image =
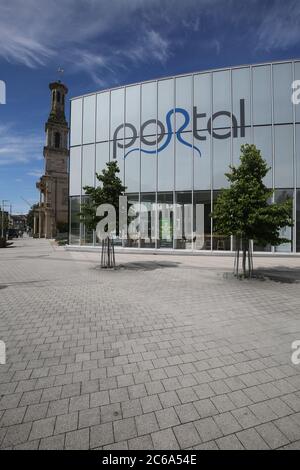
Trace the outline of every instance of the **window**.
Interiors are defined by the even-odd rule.
[[[60,144],[61,140],[60,134],[59,132],[55,132],[55,139],[54,137],[55,144],[55,148],[60,148]]]
[[[57,102],[60,103],[60,92],[59,91],[55,92],[57,93]]]

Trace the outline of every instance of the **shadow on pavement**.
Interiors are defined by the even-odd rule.
[[[271,268],[259,268],[255,269],[255,274],[259,276],[259,277],[263,277],[277,282],[288,283],[294,283],[300,281],[300,266],[293,268],[289,268],[285,266],[276,266]]]
[[[132,262],[121,264],[117,264],[115,268],[111,268],[114,270],[119,271],[123,270],[140,271],[149,271],[157,269],[178,267],[181,263],[177,262],[167,261],[143,261],[139,262]],[[97,265],[95,269],[100,269],[104,271],[108,269],[103,268],[102,269],[100,265]]]

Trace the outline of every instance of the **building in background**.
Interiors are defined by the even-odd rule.
[[[40,192],[40,199],[39,208],[35,211],[34,224],[34,236],[52,238],[56,236],[58,232],[63,232],[67,231],[68,219],[68,161],[69,157],[68,142],[69,129],[65,116],[65,97],[68,91],[67,87],[59,81],[50,83],[49,87],[51,91],[51,109],[50,114],[45,126],[46,136],[46,145],[43,152],[45,164],[45,169],[44,174],[37,183],[36,185]]]
[[[225,176],[230,164],[238,164],[241,144],[253,143],[259,148],[271,169],[265,179],[266,186],[274,189],[274,200],[279,201],[289,197],[293,198],[294,227],[283,230],[283,235],[291,241],[278,247],[266,247],[254,246],[254,251],[300,253],[300,106],[292,103],[292,81],[300,79],[300,61],[291,61],[261,64],[214,70],[139,83],[74,98],[71,102],[70,168],[70,245],[81,245],[96,246],[98,242],[94,233],[88,232],[78,219],[81,204],[85,198],[83,186],[96,184],[95,172],[101,172],[106,162],[114,160],[118,162],[130,201],[143,203],[150,210],[153,204],[166,204],[177,209],[170,221],[163,219],[158,206],[156,221],[160,235],[158,241],[150,236],[137,240],[128,240],[125,246],[154,249],[206,251],[228,251],[234,249],[234,240],[214,234],[210,213],[221,188],[229,185]],[[188,204],[193,208],[190,231],[184,228],[181,240],[166,235],[174,226],[182,223],[182,219],[175,214],[183,213]],[[198,208],[201,223],[196,225],[196,204]]]
[[[24,232],[27,230],[27,216],[22,214],[15,214],[10,216],[10,227],[15,230],[19,231]]]

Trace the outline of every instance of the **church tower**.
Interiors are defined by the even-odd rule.
[[[37,187],[40,191],[40,202],[38,212],[38,225],[36,222],[36,235],[47,238],[53,238],[60,232],[67,232],[68,216],[68,160],[69,156],[68,141],[69,128],[65,116],[65,102],[68,91],[67,87],[59,81],[49,83],[51,94],[51,107],[49,116],[45,125],[46,139],[46,144],[43,151],[45,167],[44,174],[37,183]]]

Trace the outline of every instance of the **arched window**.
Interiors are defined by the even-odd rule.
[[[55,132],[55,140],[54,138],[55,142],[55,148],[59,148],[60,146],[61,137],[59,132]]]
[[[60,100],[60,93],[61,92],[57,91],[57,101],[59,104]]]

